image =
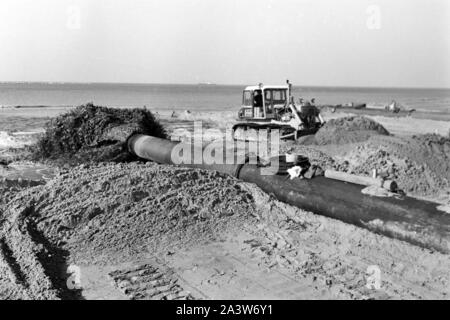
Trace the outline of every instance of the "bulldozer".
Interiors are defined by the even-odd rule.
[[[272,130],[279,130],[280,138],[284,140],[289,139],[293,139],[297,141],[299,137],[306,135],[315,134],[325,122],[318,109],[314,104],[300,100],[298,105],[295,104],[294,98],[291,94],[292,90],[292,84],[287,80],[285,85],[265,85],[261,83],[255,86],[249,86],[244,89],[242,99],[242,106],[238,113],[237,123],[233,125],[232,130],[234,140],[249,140],[249,132],[258,134],[261,130],[265,130],[269,136]]]

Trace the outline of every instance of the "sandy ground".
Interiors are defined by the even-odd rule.
[[[390,132],[397,135],[407,135],[414,134],[435,133],[446,136],[450,133],[450,122],[448,117],[438,117],[424,113],[420,119],[412,116],[398,117],[391,116],[387,117],[383,116],[368,116],[384,126]],[[31,129],[42,128],[43,124],[49,119],[67,111],[69,108],[36,108],[20,109],[8,108],[0,109],[0,131],[28,131]],[[210,124],[214,124],[214,128],[224,129],[232,126],[236,118],[237,110],[224,111],[218,112],[194,112],[190,113],[180,112],[175,113],[175,118],[171,118],[172,110],[154,110],[162,120],[172,124],[186,124],[186,121],[202,121]],[[323,114],[326,119],[331,119],[351,115],[347,112],[340,112],[332,113],[326,110]],[[172,128],[180,128],[176,125],[171,125]]]
[[[43,165],[32,169],[36,164],[15,163],[0,167],[0,174],[9,184],[2,183],[3,196],[0,205],[0,298],[81,299],[251,299],[450,299],[450,256],[424,249],[279,202],[256,187],[216,173],[144,163],[84,165],[68,170],[54,170]],[[345,171],[368,173],[375,165],[381,171],[385,169],[408,187],[418,177],[445,172],[450,150],[433,140],[425,140],[431,147],[417,149],[411,134],[438,133],[444,135],[450,130],[450,122],[409,118],[371,117],[396,136],[375,136],[367,141],[325,145],[285,143],[284,150],[305,154],[318,163]],[[207,128],[218,128],[224,131],[234,122],[234,112],[191,114],[180,114],[174,119],[168,111],[159,113],[162,123],[167,126],[174,139],[180,139],[193,129],[193,120],[202,120]],[[417,183],[408,193],[450,204],[450,192],[446,175],[430,176],[428,184]],[[379,271],[381,286],[378,290],[370,287],[370,280]],[[433,154],[442,159],[420,168]],[[207,132],[204,140],[215,140],[219,133]],[[327,120],[343,116],[338,113],[324,115]],[[29,188],[31,181],[44,181],[38,186]],[[80,286],[67,285],[72,280]]]
[[[121,298],[142,299],[173,298],[222,299],[238,298],[299,299],[400,299],[433,298],[446,299],[450,293],[450,256],[432,252],[284,204],[270,197],[255,186],[216,173],[148,164],[106,165],[81,167],[62,174],[44,186],[27,190],[23,196],[9,203],[1,221],[2,239],[2,296],[6,298]],[[66,288],[69,266],[78,268],[82,290],[72,292]],[[382,285],[378,291],[367,288],[369,266],[380,268]]]

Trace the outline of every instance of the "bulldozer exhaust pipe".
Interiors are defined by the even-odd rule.
[[[183,163],[173,151],[181,145],[186,148],[191,148],[192,153],[203,154],[203,147],[195,146],[144,135],[133,135],[128,141],[129,151],[141,158],[164,164],[175,164],[185,166],[217,171],[231,175],[246,182],[254,183],[267,193],[272,194],[279,200],[306,210],[358,226],[389,237],[405,241],[426,248],[444,253],[450,253],[450,213],[438,209],[438,204],[405,196],[397,197],[380,197],[367,195],[360,192],[364,187],[359,185],[321,177],[316,177],[312,179],[296,179],[290,180],[281,175],[262,175],[262,168],[245,162],[232,164],[222,164],[191,161]]]

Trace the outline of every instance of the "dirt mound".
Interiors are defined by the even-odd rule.
[[[133,257],[138,253],[170,251],[170,247],[179,249],[193,241],[203,240],[216,236],[227,224],[245,216],[252,210],[253,202],[251,196],[242,190],[238,181],[230,177],[214,172],[146,164],[131,163],[133,164],[101,164],[90,167],[81,166],[75,168],[37,189],[32,189],[32,195],[25,198],[19,196],[11,203],[32,203],[32,219],[41,233],[59,245],[67,244],[67,249],[81,260],[91,261],[107,259],[114,255]]]
[[[167,137],[163,128],[151,112],[145,109],[118,109],[95,106],[91,104],[86,104],[57,117],[47,123],[45,132],[32,149],[33,159],[63,159],[72,163],[82,163],[90,161],[109,161],[120,160],[128,156],[124,149],[124,142],[131,134],[138,133],[146,134],[158,137]]]
[[[414,196],[432,196],[436,200],[450,201],[450,138],[434,134],[418,135],[410,137],[399,137],[384,135],[382,128],[380,134],[374,133],[380,130],[373,123],[366,127],[372,126],[376,130],[370,131],[371,136],[366,136],[366,143],[351,148],[348,152],[342,151],[339,156],[332,157],[327,154],[316,149],[312,146],[293,144],[284,146],[281,152],[294,152],[308,156],[311,162],[320,166],[325,169],[332,169],[351,173],[372,176],[372,170],[376,169],[383,176],[397,181],[401,189]],[[336,134],[336,138],[344,144],[355,140],[347,139],[352,136],[344,133],[344,135]],[[332,150],[333,145],[329,144],[320,148],[328,151]],[[305,141],[311,141],[312,137],[308,135]],[[342,137],[347,137],[343,141]]]
[[[405,155],[415,160],[416,162],[424,164],[437,174],[449,180],[450,180],[450,137],[448,138],[434,134],[428,134],[424,135],[418,135],[406,140],[407,143],[399,148],[395,147],[391,148],[392,152]]]
[[[8,185],[6,179],[4,179],[0,178],[0,195],[1,193],[0,202],[0,213],[5,205],[14,197],[16,193],[24,189],[18,182],[14,185]]]
[[[380,136],[372,137],[366,145],[358,147],[343,158],[346,159],[340,162],[341,168],[345,171],[358,174],[371,174],[372,169],[376,169],[382,174],[391,179],[395,179],[403,190],[414,195],[420,196],[435,195],[444,193],[450,191],[450,139],[436,135],[422,135],[409,138],[384,137]]]
[[[330,120],[318,131],[314,138],[308,138],[307,143],[312,144],[324,145],[331,144],[342,144],[366,141],[373,135],[389,135],[389,132],[380,124],[368,118],[359,116],[353,116],[349,117],[344,117]]]
[[[66,282],[68,275],[61,274],[73,260],[81,264],[124,262],[155,255],[166,255],[194,244],[220,238],[223,233],[251,219],[254,208],[254,201],[250,193],[244,190],[236,179],[214,172],[156,165],[152,163],[133,163],[123,164],[102,163],[91,166],[82,165],[63,172],[45,185],[25,190],[19,193],[9,202],[7,207],[0,208],[0,286],[0,297],[19,299],[54,299],[59,298],[74,299],[80,292],[67,289]]]

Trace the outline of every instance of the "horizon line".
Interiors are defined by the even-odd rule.
[[[126,82],[104,81],[88,81],[84,82],[80,81],[10,81],[0,81],[0,84],[50,84],[100,84],[123,85],[172,85],[213,86],[242,86],[244,87],[253,84],[241,84],[221,83],[209,82],[187,83],[177,83],[155,82]],[[446,90],[450,90],[450,87],[405,86],[374,86],[342,85],[299,85],[293,84],[293,87],[297,87],[336,88],[350,88],[373,89],[423,89]]]

